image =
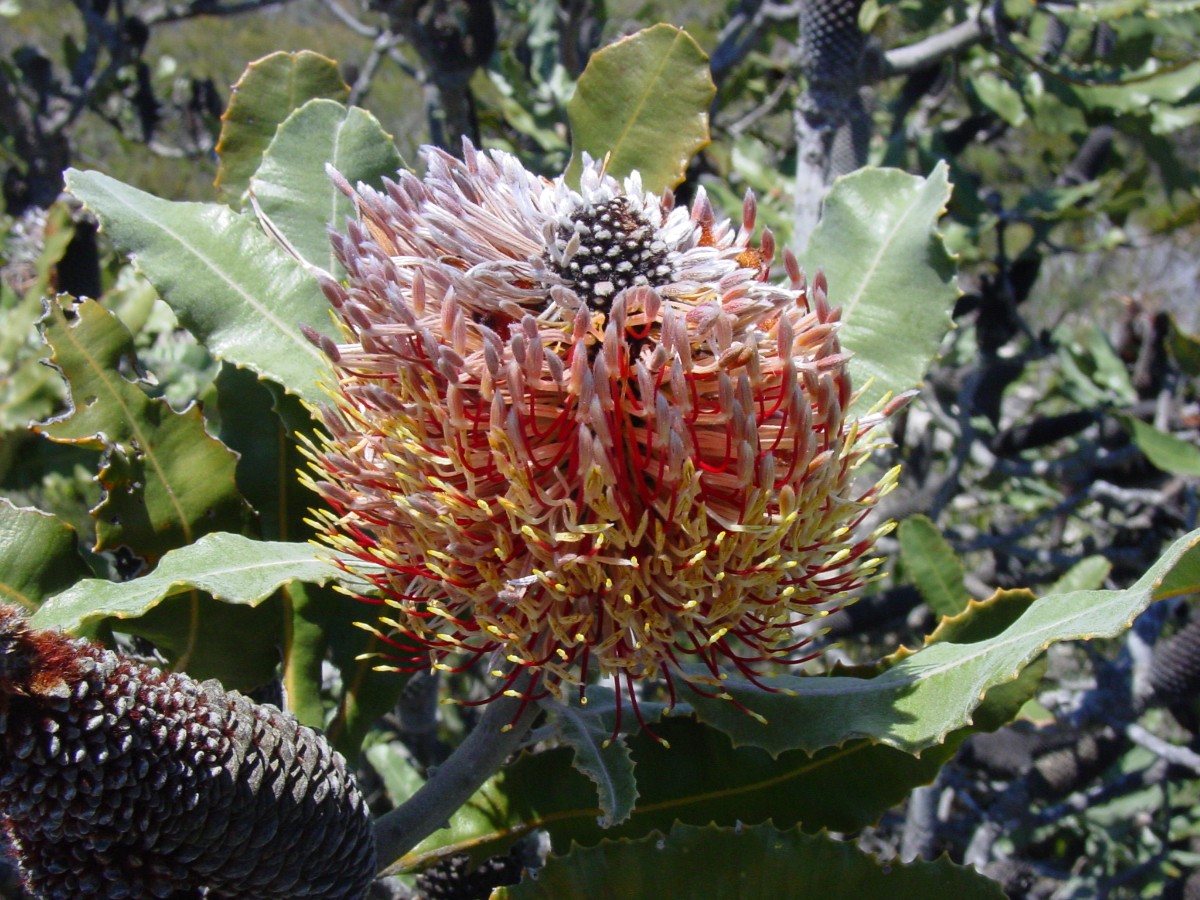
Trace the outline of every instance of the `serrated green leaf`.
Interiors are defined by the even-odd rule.
[[[47,600],[33,617],[38,627],[76,632],[107,618],[130,620],[143,615],[166,598],[201,589],[220,602],[254,606],[271,596],[278,588],[294,580],[323,585],[339,578],[340,572],[327,560],[327,552],[305,543],[257,541],[236,534],[216,533],[203,536],[194,543],[166,554],[152,572],[127,582],[111,582],[101,579],[86,579]]]
[[[300,334],[301,323],[334,337],[327,301],[313,277],[257,228],[257,224],[222,205],[172,202],[160,199],[99,173],[67,170],[67,189],[93,210],[116,245],[135,257],[135,266],[149,279],[182,322],[216,358],[251,370],[280,384],[286,391],[314,404],[325,400],[317,382],[330,378],[327,359]]]
[[[731,677],[721,684],[726,693],[769,721],[765,726],[726,701],[694,697],[691,705],[701,719],[730,734],[737,745],[752,745],[777,753],[797,747],[815,751],[864,736],[913,753],[938,744],[945,736],[969,723],[979,697],[994,687],[1011,681],[1052,642],[1116,636],[1154,600],[1200,590],[1200,529],[1176,541],[1132,587],[1118,591],[1078,591],[1041,597],[999,636],[969,644],[933,643],[873,678],[779,676],[769,682],[779,693],[766,693],[741,678]]]
[[[929,783],[966,737],[980,731],[993,730],[1011,719],[1036,691],[1037,680],[1030,668],[1017,680],[989,693],[975,713],[975,724],[949,735],[944,743],[916,756],[870,741],[855,741],[810,755],[798,750],[774,756],[756,747],[733,747],[729,737],[684,714],[658,720],[658,708],[646,709],[656,733],[670,748],[643,731],[627,738],[638,772],[640,798],[629,820],[612,829],[601,829],[594,784],[573,768],[568,748],[521,757],[491,780],[453,816],[449,827],[434,834],[400,861],[402,867],[421,869],[437,860],[466,851],[479,858],[502,852],[517,838],[538,829],[548,829],[554,847],[561,852],[573,841],[593,843],[606,837],[638,837],[655,828],[669,829],[676,820],[693,824],[757,823],[772,819],[786,828],[799,822],[805,830],[855,831],[872,823],[919,785]]]
[[[1200,476],[1200,449],[1190,442],[1182,440],[1132,416],[1122,415],[1117,417],[1130,433],[1137,446],[1155,467],[1165,472],[1181,475]]]
[[[607,172],[619,178],[637,169],[646,190],[656,192],[673,187],[682,180],[691,157],[709,143],[708,113],[715,91],[706,54],[687,33],[667,24],[659,24],[617,41],[592,55],[568,105],[573,154],[567,170],[568,182],[578,183],[584,151],[596,159],[608,158]]]
[[[228,107],[222,117],[222,127],[216,150],[221,160],[216,182],[227,197],[239,202],[279,126],[296,110],[312,99],[323,98],[341,102],[349,96],[349,88],[342,78],[334,61],[315,52],[306,50],[294,53],[280,51],[250,63],[234,86]]]
[[[379,187],[384,176],[394,176],[403,163],[392,139],[370,113],[356,107],[350,109],[332,100],[316,99],[293,112],[278,129],[249,185],[263,215],[301,258],[338,278],[342,269],[332,251],[327,229],[341,230],[354,210],[349,200],[333,185],[324,168],[329,163],[352,184],[363,182]]]
[[[626,820],[632,813],[638,797],[638,793],[631,753],[624,739],[620,736],[612,740],[612,729],[598,712],[574,705],[556,702],[546,707],[554,713],[558,734],[574,751],[573,766],[595,783],[598,794],[602,827],[609,828]]]
[[[784,832],[770,825],[730,827],[675,825],[668,832],[652,834],[638,840],[606,840],[593,847],[572,847],[567,855],[551,857],[536,875],[515,886],[499,888],[494,896],[501,900],[555,900],[570,897],[672,898],[676,900],[758,900],[769,897],[785,897],[797,900],[860,900],[885,897],[889,900],[1004,900],[999,884],[944,857],[935,861],[884,862],[859,849],[853,842],[832,839],[828,834],[808,835],[795,828]]]
[[[14,507],[6,498],[0,498],[0,600],[30,612],[36,610],[46,598],[63,590],[78,580],[92,574],[78,549],[78,538],[74,529],[54,516],[36,509]]]
[[[72,405],[68,412],[36,428],[52,440],[105,451],[107,462],[99,477],[106,493],[102,504],[92,512],[97,520],[97,550],[126,546],[137,555],[153,560],[209,531],[241,528],[247,510],[234,481],[236,456],[207,433],[202,415],[194,405],[176,414],[164,400],[152,398],[123,375],[121,370],[138,371],[132,337],[122,323],[95,301],[84,300],[65,311],[60,300],[49,303],[42,324],[44,338],[53,350],[51,362],[68,382]]]
[[[939,616],[953,616],[963,611],[972,598],[964,585],[964,572],[960,561],[933,522],[923,515],[915,515],[901,522],[898,532],[902,560],[906,571],[928,606]]]
[[[786,828],[798,823],[807,830],[855,831],[875,822],[884,811],[905,799],[914,787],[930,782],[972,729],[964,729],[918,757],[870,741],[858,741],[811,755],[796,750],[776,757],[756,747],[734,747],[727,736],[686,716],[671,716],[654,725],[655,733],[670,745],[669,749],[643,732],[627,738],[638,775],[640,797],[629,819],[613,828],[603,829],[594,784],[574,767],[568,747],[521,757],[492,779],[452,817],[449,828],[436,832],[400,861],[402,868],[422,869],[439,859],[466,851],[481,856],[503,852],[516,838],[542,828],[549,831],[554,849],[564,851],[572,842],[593,843],[607,837],[638,837],[655,828],[668,829],[676,820],[692,824],[758,823],[771,819]],[[1008,720],[1033,692],[1029,684],[1025,694],[1009,693],[1002,706],[988,698],[986,727],[993,728]]]
[[[151,640],[179,667],[198,677],[218,677],[231,687],[250,688],[271,678],[278,664],[284,637],[283,607],[276,591],[296,580],[322,585],[338,578],[340,573],[325,557],[325,552],[307,544],[255,541],[233,533],[207,534],[193,544],[168,553],[151,573],[123,583],[87,578],[47,600],[33,617],[35,625],[77,633],[93,631],[101,622],[109,624]]]
[[[899,394],[920,384],[949,326],[951,309],[958,295],[956,268],[936,227],[950,195],[947,165],[939,163],[928,178],[918,178],[896,170],[864,169],[836,181],[824,203],[822,217],[801,260],[810,275],[822,269],[828,279],[830,304],[842,307],[841,344],[853,354],[849,367],[855,388],[863,391],[855,406],[866,410],[887,393]]]
[[[943,641],[948,643],[969,644],[992,638],[1000,634],[1014,623],[1035,601],[1033,593],[1025,589],[998,590],[990,597],[982,601],[970,600],[959,614],[944,617],[926,640],[927,644]]]

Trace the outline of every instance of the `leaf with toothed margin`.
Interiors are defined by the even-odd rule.
[[[403,162],[392,140],[372,115],[356,106],[348,108],[330,99],[315,99],[296,110],[280,125],[249,185],[261,215],[299,257],[337,278],[344,273],[334,254],[328,232],[344,230],[346,219],[354,216],[354,207],[325,172],[329,164],[352,185],[362,182],[380,188],[385,175],[394,177]]]
[[[209,434],[199,408],[194,404],[176,413],[164,399],[152,397],[126,373],[138,371],[133,336],[115,315],[92,299],[74,303],[65,295],[47,303],[40,325],[45,340],[53,352],[50,362],[61,374],[69,387],[70,410],[33,428],[53,441],[103,451],[105,464],[97,476],[105,491],[103,502],[91,512],[97,523],[97,551],[125,547],[138,556],[151,561],[207,532],[240,529],[249,510],[235,485],[236,455]]]
[[[304,50],[297,52],[279,51],[249,63],[233,88],[228,108],[222,116],[222,128],[215,151],[220,159],[216,185],[238,207],[251,178],[262,162],[264,153],[282,123],[295,111],[315,97],[343,101],[349,97],[350,89],[341,76],[335,61],[312,51]]]
[[[729,701],[695,696],[690,703],[700,719],[728,733],[737,745],[759,746],[775,754],[800,748],[811,752],[863,738],[915,753],[939,744],[946,735],[970,723],[980,699],[992,688],[1011,682],[1053,642],[1117,636],[1154,600],[1200,591],[1200,533],[1199,529],[1177,540],[1132,587],[1115,591],[1084,590],[1047,594],[1034,602],[999,635],[971,643],[936,642],[904,658],[874,678],[780,676],[767,682],[778,693],[768,693],[742,678],[728,677],[722,688],[731,697],[768,721],[765,725],[741,712]]]
[[[535,875],[527,875],[519,885],[498,888],[493,895],[498,900],[556,900],[563,897],[702,898],[709,900],[774,897],[819,898],[823,900],[857,900],[886,897],[890,900],[1003,900],[1002,886],[969,867],[958,866],[948,858],[904,863],[880,860],[858,848],[854,841],[838,840],[827,834],[808,835],[795,828],[783,831],[770,824],[742,827],[675,825],[637,840],[605,840],[593,847],[572,846],[567,854],[550,857]]]
[[[218,204],[173,202],[161,199],[101,174],[71,169],[66,174],[67,189],[96,214],[104,231],[156,288],[182,323],[216,358],[253,371],[281,385],[287,391],[314,405],[326,401],[319,382],[333,383],[326,357],[301,334],[302,324],[330,337],[337,333],[329,317],[329,305],[315,278],[260,230],[255,220]]]
[[[962,564],[935,524],[925,515],[913,515],[901,522],[897,532],[905,572],[917,588],[925,602],[938,616],[952,616],[962,612],[971,598],[964,584],[964,572]]]
[[[626,821],[604,830],[594,783],[574,767],[569,747],[521,756],[483,786],[452,818],[449,827],[435,833],[399,861],[399,868],[418,869],[466,851],[479,858],[502,853],[520,836],[545,829],[555,850],[563,853],[573,842],[593,843],[606,837],[640,837],[652,829],[669,829],[674,822],[732,825],[772,820],[786,828],[799,822],[805,830],[855,831],[876,821],[881,814],[905,798],[914,787],[930,782],[969,734],[995,728],[1011,719],[1035,689],[1031,680],[1020,690],[989,692],[971,727],[958,730],[918,757],[875,742],[860,740],[810,754],[797,750],[774,755],[756,747],[734,747],[729,737],[687,715],[672,715],[652,724],[654,736],[641,731],[626,738],[638,775],[639,801]]]
[[[599,823],[602,828],[609,828],[626,820],[633,812],[638,796],[633,759],[623,737],[613,735],[613,725],[603,713],[614,708],[611,704],[590,702],[600,698],[601,690],[590,690],[588,706],[556,701],[543,701],[543,706],[554,715],[557,734],[574,749],[573,766],[596,784],[601,813]]]
[[[207,534],[188,546],[166,553],[153,572],[123,583],[88,577],[46,600],[31,619],[37,627],[87,633],[106,620],[117,629],[152,639],[169,656],[183,659],[189,672],[197,677],[220,677],[232,687],[255,686],[275,674],[284,625],[277,592],[296,581],[319,585],[347,579],[329,560],[330,552],[307,543],[257,541],[232,533]]]

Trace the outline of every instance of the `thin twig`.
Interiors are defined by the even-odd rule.
[[[1150,751],[1164,760],[1170,763],[1188,768],[1194,772],[1200,775],[1200,755],[1189,748],[1169,743],[1153,734],[1138,723],[1130,723],[1125,730],[1126,735],[1135,743]]]
[[[912,45],[893,49],[884,53],[881,79],[910,73],[934,64],[988,38],[989,30],[985,22],[985,14],[982,8],[974,11],[968,19]]]

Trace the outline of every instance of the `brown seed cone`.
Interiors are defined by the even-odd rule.
[[[274,707],[256,704],[212,681],[202,682],[133,662],[89,642],[30,628],[15,611],[0,608],[0,806],[29,889],[42,898],[320,898],[361,898],[375,873],[374,838],[366,805],[340,755],[317,733]]]

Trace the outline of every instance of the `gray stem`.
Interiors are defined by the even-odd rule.
[[[430,834],[446,826],[450,818],[505,762],[519,747],[540,710],[539,704],[520,697],[504,696],[488,704],[476,726],[443,764],[439,765],[427,782],[402,805],[375,820],[375,831],[378,865],[381,874]],[[512,687],[518,694],[525,695],[532,690],[525,679],[519,679]]]

